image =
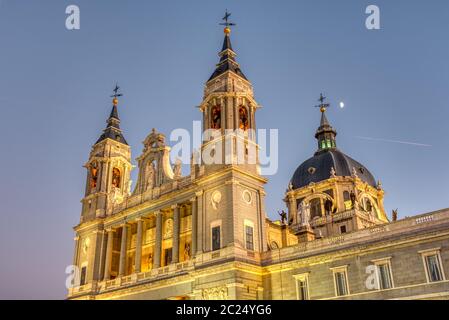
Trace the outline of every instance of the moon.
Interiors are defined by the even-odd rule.
[[[340,102],[339,106],[340,104],[340,108],[342,108],[342,110],[345,106],[345,103],[344,102]]]

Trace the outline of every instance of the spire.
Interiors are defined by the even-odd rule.
[[[321,114],[321,118],[320,125],[316,132],[315,137],[318,141],[318,152],[326,151],[332,149],[336,149],[336,139],[337,133],[335,129],[331,126],[327,118],[326,113],[327,109],[331,106],[329,105],[331,104],[325,103],[326,97],[321,94],[319,100],[320,104],[316,107],[320,109]]]
[[[230,70],[246,80],[247,79],[241,70],[239,64],[235,61],[236,54],[233,50],[230,37],[231,31],[231,26],[235,26],[236,24],[229,22],[229,18],[231,15],[227,10],[223,19],[226,22],[219,24],[225,26],[224,33],[225,35],[222,49],[220,53],[219,52],[220,59],[219,63],[218,63],[214,72],[208,81],[213,79]]]
[[[102,141],[107,139],[111,139],[127,145],[128,145],[124,137],[120,128],[120,120],[118,114],[118,108],[119,98],[124,94],[118,93],[120,88],[117,84],[113,92],[115,93],[111,97],[113,98],[112,102],[113,106],[109,117],[107,121],[107,126],[103,133],[99,139],[96,144]]]

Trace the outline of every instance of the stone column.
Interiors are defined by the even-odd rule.
[[[204,230],[204,226],[203,205],[203,191],[201,191],[196,193],[197,201],[197,236],[196,240],[197,244],[197,249],[196,254],[202,254],[204,249],[203,246],[203,240],[206,230]]]
[[[197,250],[198,227],[198,221],[197,202],[197,198],[195,197],[190,200],[191,201],[192,209],[192,217],[191,221],[192,225],[191,227],[192,231],[191,236],[191,254],[192,258],[195,257]]]
[[[260,224],[259,228],[260,236],[259,234],[260,244],[260,251],[263,252],[267,251],[268,249],[266,229],[265,221],[266,221],[265,200],[265,193],[262,189],[259,192],[259,197],[260,219]]]
[[[288,217],[289,221],[288,222],[293,218],[293,223],[296,224],[300,221],[298,221],[297,206],[297,202],[295,197],[291,195],[290,195],[288,199],[289,213]]]
[[[119,277],[121,277],[125,275],[126,271],[126,263],[127,249],[127,245],[128,227],[126,223],[122,226],[121,250],[120,253],[119,272]]]
[[[141,265],[142,251],[143,231],[143,224],[144,222],[140,217],[137,221],[137,238],[136,245],[135,264],[135,273],[140,273],[141,271]]]
[[[173,241],[172,256],[173,258],[172,263],[178,263],[179,261],[179,252],[180,232],[180,208],[177,204],[171,207],[174,211],[173,218]]]
[[[72,262],[73,265],[76,266],[78,265],[78,260],[79,246],[79,242],[80,238],[81,237],[77,236],[74,238],[75,244],[75,250]]]
[[[114,237],[115,230],[111,229],[107,229],[107,247],[105,261],[104,280],[110,280],[110,275],[112,263],[113,240],[113,235]]]
[[[161,211],[157,211],[156,213],[155,211],[156,217],[156,243],[154,248],[154,252],[153,269],[157,269],[160,267],[161,263],[161,259],[162,241],[162,213]]]

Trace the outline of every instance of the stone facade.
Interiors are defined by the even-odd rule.
[[[80,271],[79,283],[69,290],[68,299],[163,299],[204,300],[246,299],[250,300],[293,299],[449,299],[449,283],[446,279],[449,269],[449,209],[390,223],[383,207],[383,189],[366,182],[357,175],[339,176],[333,168],[329,178],[295,189],[291,184],[284,197],[289,211],[283,214],[282,221],[270,221],[266,215],[264,186],[267,181],[259,172],[257,145],[255,138],[257,103],[254,98],[252,85],[241,72],[232,49],[227,27],[221,58],[213,77],[206,84],[203,101],[199,108],[203,116],[203,127],[212,133],[205,136],[200,152],[204,156],[198,161],[197,153],[193,153],[189,175],[181,176],[179,164],[172,165],[169,158],[170,148],[165,142],[165,136],[153,129],[145,140],[142,155],[137,158],[139,176],[132,192],[131,187],[131,151],[120,131],[116,97],[107,129],[100,140],[94,145],[87,164],[86,196],[83,200],[80,224],[76,228],[74,263]],[[241,163],[238,145],[243,146],[245,163]],[[204,154],[221,161],[207,164]],[[254,162],[249,161],[252,147],[255,151]],[[231,143],[230,152],[226,152],[224,141]],[[325,126],[327,137],[336,138]],[[307,211],[315,204],[313,216]]]

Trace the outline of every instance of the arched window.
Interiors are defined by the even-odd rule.
[[[112,182],[112,186],[115,188],[120,188],[121,184],[121,173],[119,169],[117,168],[113,168]]]
[[[310,217],[312,220],[317,217],[322,217],[322,213],[321,200],[320,198],[316,198],[310,201]]]
[[[343,193],[343,197],[344,201],[345,209],[348,210],[352,209],[353,205],[351,199],[351,197],[349,191],[344,191]]]
[[[90,167],[90,189],[92,190],[96,188],[97,187],[98,175],[98,166],[96,162],[93,162]]]
[[[366,212],[372,212],[373,208],[373,206],[369,198],[364,198],[364,208]]]
[[[221,108],[218,104],[217,106],[213,106],[211,110],[211,129],[221,129]]]
[[[249,121],[247,108],[246,108],[243,106],[242,105],[239,109],[239,129],[244,130],[242,131],[247,131],[249,127]]]

